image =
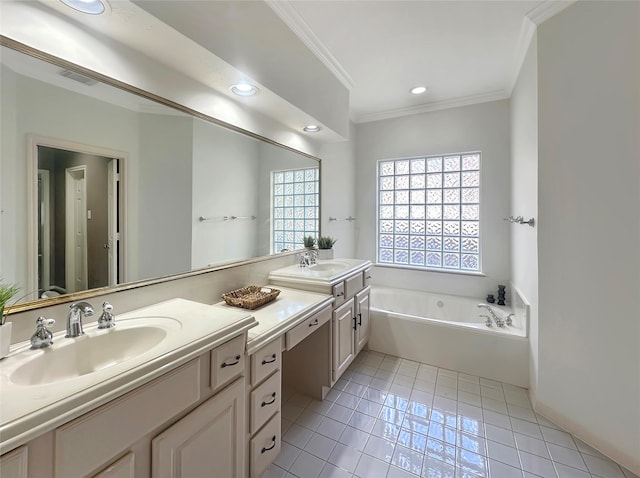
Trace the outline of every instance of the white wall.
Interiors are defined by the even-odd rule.
[[[323,236],[329,236],[338,240],[333,247],[335,257],[356,257],[355,248],[356,235],[359,228],[359,220],[356,210],[356,189],[355,141],[351,140],[339,143],[332,143],[323,145],[319,155],[322,159],[321,183],[322,187],[321,196],[321,231]],[[351,139],[355,131],[355,125],[351,124]],[[349,216],[355,217],[356,221],[345,221]],[[330,221],[328,217],[335,217],[338,221]]]
[[[17,207],[19,199],[17,189],[19,179],[25,177],[27,173],[21,173],[20,164],[17,160],[16,149],[17,108],[16,87],[16,75],[10,70],[2,66],[0,70],[0,158],[14,158],[10,161],[0,161],[0,278],[4,278],[9,282],[26,283],[26,267],[19,267],[27,263],[19,260],[17,248],[18,237],[15,233],[16,227],[21,227],[18,221],[24,212]]]
[[[193,136],[193,119],[189,117],[148,114],[140,114],[139,180],[137,186],[139,197],[139,227],[138,276],[129,280],[158,277],[190,270],[191,262],[191,231]]]
[[[538,213],[538,115],[537,72],[537,38],[535,34],[524,61],[511,97],[511,215],[537,219]],[[537,228],[513,224],[511,228],[511,281],[530,306],[529,329],[530,354],[529,358],[530,394],[534,401],[537,389],[539,343],[538,336],[538,271]]]
[[[376,160],[479,150],[482,154],[481,177],[481,231],[483,276],[476,276],[436,272],[428,272],[386,267],[376,267],[373,273],[374,283],[411,289],[480,297],[496,290],[497,284],[507,282],[510,276],[510,225],[502,220],[510,214],[509,101],[504,100],[356,125],[356,177],[357,257],[376,260]]]
[[[539,411],[634,472],[640,473],[640,217],[640,143],[640,2],[577,2],[538,28],[539,142],[539,376],[537,403]]]
[[[258,221],[242,219],[224,221],[223,216],[257,216],[258,202],[257,173],[259,162],[260,141],[200,120],[194,120],[193,139],[193,208],[191,219],[193,233],[191,267],[196,268],[218,263],[249,258],[257,256],[259,243],[257,239]],[[212,218],[204,222],[198,221],[200,216]]]

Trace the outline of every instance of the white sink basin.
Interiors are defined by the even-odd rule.
[[[117,323],[115,328],[101,330],[95,329],[83,336],[65,341],[58,347],[52,346],[43,350],[43,353],[17,367],[9,377],[10,381],[17,385],[39,385],[67,380],[99,371],[137,357],[151,350],[167,338],[168,332],[179,328],[179,323],[173,319],[161,317],[148,317]]]
[[[314,265],[309,266],[309,270],[313,271],[324,272],[339,272],[344,270],[348,268],[350,265],[343,262],[325,262],[321,263],[318,263]]]

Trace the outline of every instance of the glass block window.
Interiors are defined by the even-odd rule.
[[[303,248],[303,237],[308,236],[317,237],[319,228],[319,168],[307,168],[272,172],[272,252],[279,252],[285,249],[293,250]]]
[[[382,160],[378,162],[377,249],[378,263],[418,268],[477,272],[481,271],[480,250],[480,172],[481,152],[472,152],[410,159]]]

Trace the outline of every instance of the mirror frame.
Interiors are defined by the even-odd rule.
[[[71,70],[103,83],[177,110],[191,116],[222,127],[249,137],[286,150],[316,161],[318,165],[320,179],[322,176],[322,162],[320,158],[275,141],[271,139],[202,113],[198,111],[92,70],[39,50],[0,34],[0,45],[13,50],[62,68]],[[154,278],[146,279],[72,293],[50,298],[43,298],[14,304],[5,308],[5,312],[9,315],[79,300],[185,278],[254,263],[278,256],[295,255],[296,251],[285,252],[256,257],[240,261],[232,261],[214,266],[195,269],[181,273]],[[37,227],[37,218],[32,206],[28,213],[27,237],[31,244]],[[27,186],[27,201],[33,204],[33,197],[35,193],[35,185],[29,175]],[[35,258],[29,257],[27,265],[30,271],[34,266]],[[322,218],[322,207],[320,199],[319,209],[319,217]],[[321,236],[321,220],[318,224],[318,235]],[[26,167],[33,172],[33,166],[30,162]],[[28,155],[32,155],[30,145],[27,146]],[[322,187],[320,182],[320,198]],[[25,160],[30,161],[28,156]]]

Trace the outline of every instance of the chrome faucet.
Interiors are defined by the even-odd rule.
[[[483,308],[487,309],[491,317],[494,321],[498,327],[504,327],[505,324],[503,319],[500,318],[489,305],[484,303],[481,303],[476,306],[479,308]],[[487,319],[487,326],[490,326],[490,321],[491,320]]]
[[[84,316],[91,316],[94,312],[93,307],[88,302],[78,302],[71,305],[68,313],[67,322],[66,333],[65,337],[69,338],[78,337],[84,334],[82,321]]]
[[[309,265],[315,265],[317,264],[318,256],[318,251],[314,249],[310,251],[309,252]]]

